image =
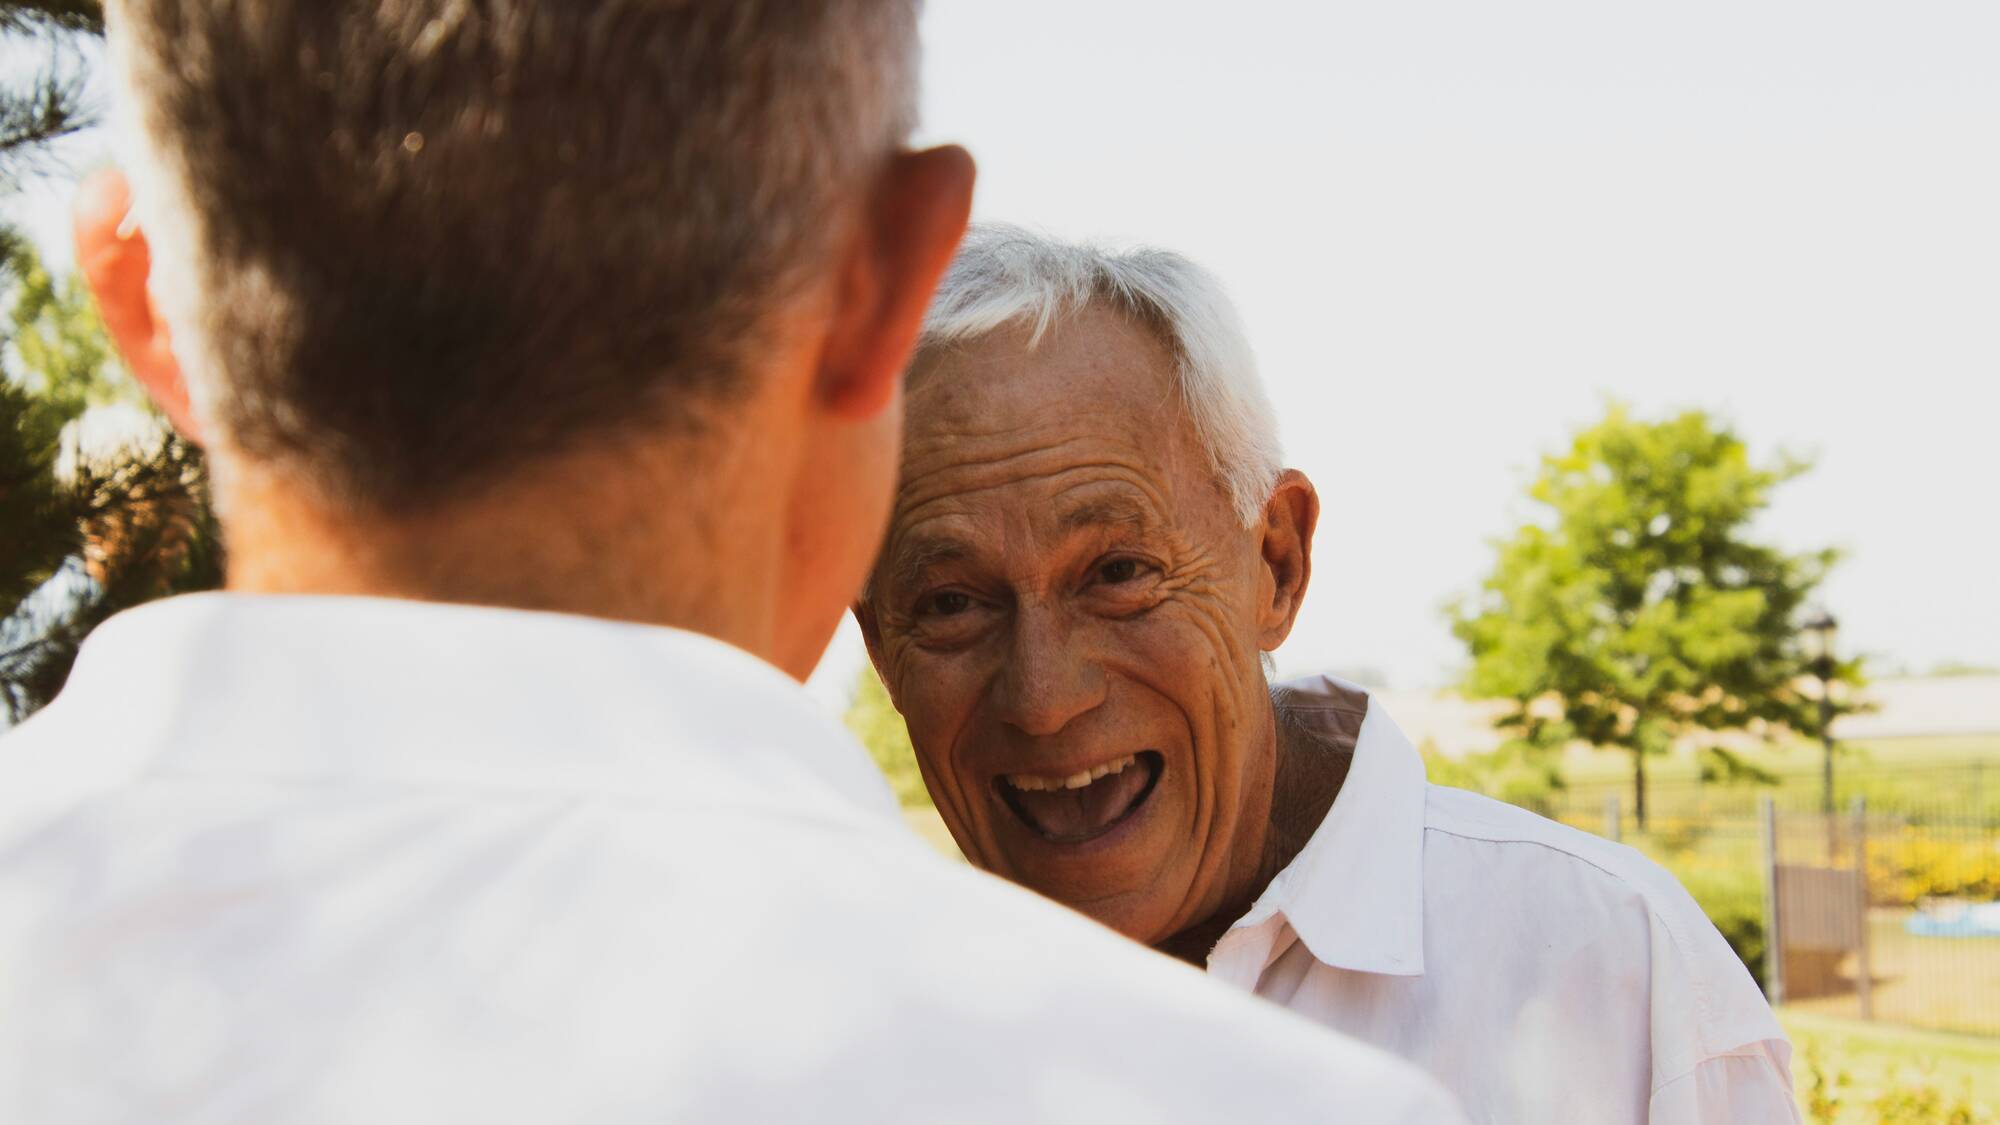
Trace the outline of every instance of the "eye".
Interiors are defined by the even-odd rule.
[[[1097,568],[1097,579],[1101,582],[1112,585],[1120,585],[1131,581],[1139,577],[1142,568],[1138,560],[1127,557],[1108,559]]]
[[[918,602],[917,610],[920,615],[931,617],[950,617],[964,612],[971,607],[972,602],[969,596],[960,591],[946,590],[927,595]]]
[[[988,634],[996,619],[996,605],[976,592],[947,588],[929,591],[918,597],[910,609],[909,628],[912,638],[924,649],[941,652],[953,651],[975,643]]]

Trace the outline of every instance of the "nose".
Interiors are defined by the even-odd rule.
[[[994,684],[1000,719],[1032,737],[1044,737],[1059,733],[1075,718],[1094,709],[1105,700],[1105,678],[1101,667],[1093,660],[1056,613],[1047,608],[1029,605],[1018,609],[1007,664]]]

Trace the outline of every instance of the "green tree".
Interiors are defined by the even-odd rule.
[[[24,67],[0,81],[0,196],[13,196],[23,178],[44,166],[51,143],[91,125],[94,119],[84,101],[84,76],[76,47],[79,39],[103,34],[102,5],[96,0],[0,0],[0,48],[16,59],[40,58],[40,66]],[[10,229],[0,228],[0,254],[18,250],[19,237]]]
[[[1777,487],[1809,467],[1792,458],[1756,465],[1738,434],[1699,411],[1655,422],[1637,419],[1615,404],[1605,419],[1577,434],[1566,451],[1545,458],[1529,492],[1540,517],[1497,544],[1495,565],[1479,592],[1451,609],[1453,628],[1473,658],[1463,686],[1469,695],[1512,702],[1500,723],[1516,749],[1545,754],[1575,740],[1631,754],[1636,821],[1646,827],[1646,759],[1693,735],[1728,730],[1817,732],[1819,723],[1808,658],[1796,626],[1805,602],[1837,559],[1832,549],[1790,555],[1751,538],[1751,524]],[[1716,775],[1754,778],[1754,771],[1731,770],[1727,752],[1711,746],[1704,755]],[[1859,682],[1858,660],[1837,665],[1837,678]]]
[[[215,586],[221,575],[220,543],[207,502],[205,469],[199,452],[159,423],[121,450],[82,449],[76,425],[91,407],[144,400],[118,365],[87,295],[76,280],[53,278],[17,231],[0,224],[0,358],[0,598],[0,725],[20,720],[54,696],[66,678],[82,637],[116,611],[163,594]],[[103,32],[102,8],[96,0],[0,0],[0,47],[14,59],[41,59],[39,67],[19,68],[0,81],[0,202],[15,196],[25,179],[52,166],[51,144],[90,125],[81,43]]]
[[[116,612],[159,596],[220,585],[220,540],[207,500],[205,464],[198,450],[170,431],[156,416],[126,443],[108,451],[84,449],[76,426],[91,407],[145,401],[115,358],[88,295],[76,281],[54,279],[31,251],[22,247],[6,263],[14,282],[3,328],[9,345],[6,378],[0,378],[0,719],[16,723],[52,698],[66,679],[78,647],[91,629]]]

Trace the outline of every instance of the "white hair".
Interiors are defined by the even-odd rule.
[[[1030,349],[1060,320],[1090,307],[1108,307],[1128,313],[1159,333],[1175,360],[1176,389],[1217,479],[1246,527],[1259,523],[1283,462],[1276,421],[1237,313],[1216,277],[1180,254],[1154,248],[1114,249],[1094,244],[1066,242],[1013,225],[981,223],[969,231],[928,312],[917,350],[920,364],[936,349],[975,340],[1005,325],[1030,325]]]

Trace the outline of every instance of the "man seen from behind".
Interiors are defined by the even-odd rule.
[[[963,230],[974,172],[962,150],[910,151],[917,13],[907,0],[466,3],[459,0],[114,0],[107,14],[131,177],[96,180],[79,208],[78,255],[120,349],[171,417],[208,447],[230,553],[229,592],[163,602],[114,619],[89,641],[61,698],[0,744],[0,1113],[9,1122],[1305,1121],[1452,1121],[1441,1095],[1402,1064],[1202,979],[1003,883],[935,858],[903,828],[866,756],[798,690],[879,544],[896,475],[902,369],[932,288]]]

